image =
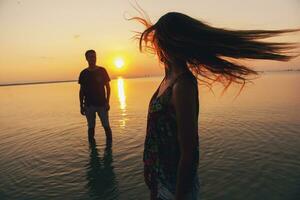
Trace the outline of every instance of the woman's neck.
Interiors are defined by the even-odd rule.
[[[180,74],[186,72],[188,70],[187,66],[177,65],[179,64],[176,64],[172,65],[165,65],[165,76],[167,79],[171,79],[176,77]]]

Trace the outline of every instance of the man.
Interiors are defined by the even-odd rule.
[[[110,96],[110,85],[109,83],[110,79],[106,70],[102,67],[96,66],[96,52],[93,50],[88,50],[85,54],[86,59],[88,63],[88,67],[81,71],[78,82],[80,85],[79,98],[80,96],[80,110],[81,114],[86,116],[88,127],[88,136],[90,140],[94,139],[95,130],[95,126],[96,112],[100,119],[106,135],[106,140],[109,145],[112,141],[112,133],[109,122],[108,112],[110,108],[109,102]]]

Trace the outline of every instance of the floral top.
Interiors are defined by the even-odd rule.
[[[151,99],[149,106],[147,122],[147,130],[145,142],[143,159],[144,163],[144,175],[145,181],[149,188],[153,192],[157,192],[158,185],[162,185],[174,194],[175,193],[177,176],[177,169],[180,157],[180,150],[177,138],[177,125],[175,109],[173,105],[170,102],[172,95],[172,91],[173,85],[181,79],[186,78],[193,79],[197,88],[197,81],[195,77],[189,73],[183,73],[163,92],[161,96],[157,97],[159,89],[158,88]],[[197,174],[199,155],[198,132],[197,135],[197,144],[194,153],[193,173]],[[198,95],[197,96],[197,103],[198,101]],[[198,93],[198,87],[196,92]]]

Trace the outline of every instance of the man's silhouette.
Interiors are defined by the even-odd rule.
[[[109,83],[110,79],[108,74],[105,68],[96,65],[96,52],[93,50],[88,50],[85,54],[86,59],[88,63],[88,67],[81,71],[78,82],[80,85],[80,90],[79,94],[80,98],[80,110],[81,114],[86,116],[88,125],[88,133],[89,139],[93,139],[95,132],[95,126],[96,112],[100,119],[105,131],[107,143],[111,144],[112,140],[112,133],[109,122],[108,112],[110,108],[109,102],[110,96],[110,87]]]

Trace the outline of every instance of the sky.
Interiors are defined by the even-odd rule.
[[[132,39],[135,31],[142,31],[144,27],[136,22],[126,20],[126,17],[138,16],[137,11],[131,6],[136,2],[132,0],[0,0],[0,84],[41,81],[76,80],[81,70],[87,66],[84,55],[85,51],[89,49],[96,50],[98,58],[97,64],[105,67],[111,76],[136,77],[140,76],[163,75],[163,68],[154,55],[139,53],[137,41]],[[236,29],[273,29],[300,28],[300,0],[188,0],[137,0],[138,4],[147,12],[154,23],[164,14],[171,11],[182,12],[196,18],[218,27]],[[270,61],[251,61],[248,65],[258,70],[271,70],[275,69],[300,68],[300,57],[286,63]],[[300,35],[297,33],[277,39],[279,40],[300,42]],[[124,59],[124,68],[118,69],[113,62],[118,58]]]

